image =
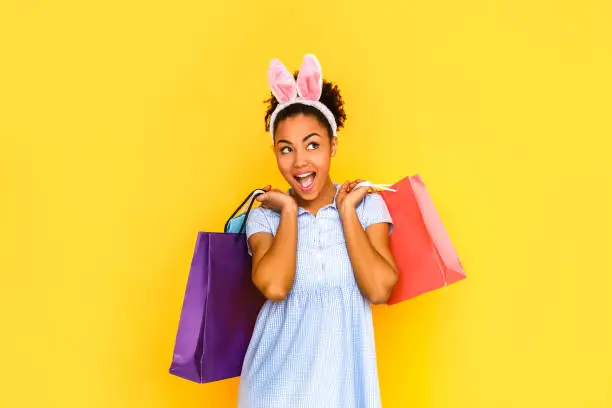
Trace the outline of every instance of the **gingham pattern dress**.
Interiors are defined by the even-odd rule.
[[[238,401],[238,408],[375,408],[381,406],[371,307],[370,303],[361,293],[357,285],[347,250],[342,225],[335,202],[322,208],[315,216],[300,207],[298,215],[297,265],[294,283],[290,292],[283,301],[267,300],[260,311],[245,358],[240,379]],[[364,229],[372,224],[384,222],[393,225],[388,210],[380,194],[368,194],[356,208],[359,219]],[[251,211],[246,226],[247,237],[262,231],[275,235],[280,221],[280,213],[259,207]],[[337,192],[340,186],[335,184]]]

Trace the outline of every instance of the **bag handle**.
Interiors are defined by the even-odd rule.
[[[373,183],[370,181],[365,181],[356,185],[353,189],[354,190],[355,190],[361,187],[372,187],[373,189],[377,189],[385,191],[397,192],[397,190],[392,188],[391,189],[392,184],[377,184]]]
[[[250,193],[236,209],[229,218],[226,222],[224,227],[224,231],[227,231],[228,226],[230,222],[249,200],[248,208],[245,215],[245,220],[244,220],[240,231],[243,232],[246,228],[246,221],[251,210],[254,204],[256,198],[260,195],[265,193],[265,191],[261,189],[256,189]]]

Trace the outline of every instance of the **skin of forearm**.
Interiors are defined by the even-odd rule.
[[[364,295],[371,303],[378,304],[384,303],[388,300],[392,289],[397,279],[397,273],[391,264],[378,253],[371,243],[366,232],[363,228],[359,220],[355,208],[349,208],[341,210],[341,216],[345,238],[349,255],[354,272],[355,278],[360,289]]]
[[[253,281],[266,298],[277,301],[285,298],[292,287],[295,276],[297,252],[297,206],[285,208],[281,211],[281,219],[277,232],[269,249],[254,267],[253,272]]]

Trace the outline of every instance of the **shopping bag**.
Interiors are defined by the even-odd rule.
[[[399,272],[398,280],[387,303],[391,305],[446,286],[466,278],[464,270],[454,247],[430,196],[420,176],[416,175],[411,177],[407,177],[392,186],[395,192],[385,191],[379,193],[384,200],[389,210],[394,225],[390,238],[390,247]]]
[[[179,377],[199,383],[206,383],[239,376],[248,345],[250,341],[258,314],[266,299],[251,281],[251,258],[248,254],[246,236],[241,224],[237,232],[198,232],[179,321],[172,361],[169,372]],[[240,218],[245,224],[257,190],[246,198],[251,200],[248,210]],[[229,230],[235,215],[244,204],[246,199],[225,224],[225,229]]]

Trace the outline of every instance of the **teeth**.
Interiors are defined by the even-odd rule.
[[[314,172],[308,174],[307,175],[301,176],[297,179],[299,183],[303,188],[307,188],[311,186],[313,184],[314,180]]]
[[[303,179],[313,174],[315,172],[311,172],[306,174],[300,175],[296,175],[295,177],[299,179]]]

